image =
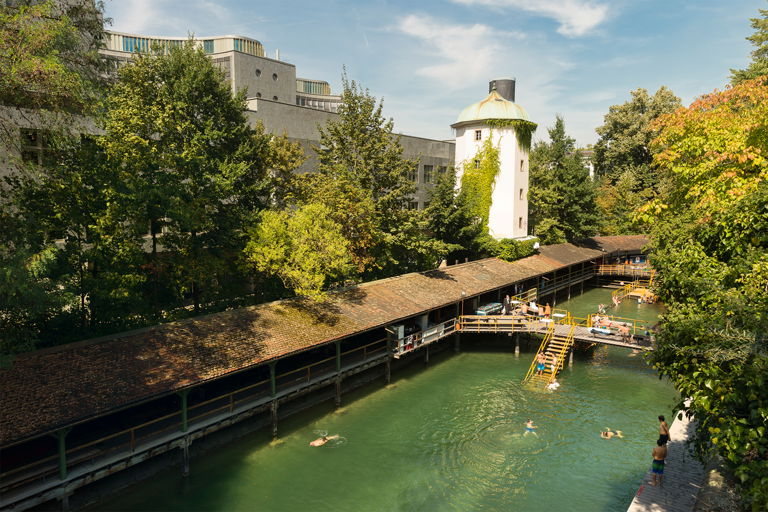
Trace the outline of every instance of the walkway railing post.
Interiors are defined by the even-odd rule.
[[[335,344],[336,354],[336,369],[337,373],[341,373],[341,340],[336,340]]]
[[[276,364],[275,362],[271,362],[270,364],[269,362],[270,378],[271,392],[271,396],[274,397],[276,396],[276,383],[275,368]]]
[[[177,394],[181,397],[181,423],[182,421],[181,430],[182,432],[186,432],[188,429],[188,396],[189,390],[183,390]]]
[[[65,439],[67,434],[70,432],[71,428],[64,428],[66,429],[61,429],[56,432],[57,444],[58,448],[59,468],[59,476],[61,480],[66,480],[68,473],[67,467],[66,450],[66,444]]]

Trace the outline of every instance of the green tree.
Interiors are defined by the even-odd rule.
[[[259,224],[249,232],[249,241],[245,249],[246,259],[260,271],[280,278],[285,287],[297,294],[320,302],[326,297],[325,291],[328,286],[342,281],[354,273],[355,266],[347,240],[342,232],[342,227],[332,219],[332,210],[321,204],[307,204],[296,210],[288,211],[263,211]]]
[[[754,34],[746,38],[755,48],[751,53],[752,59],[747,68],[740,70],[731,69],[731,83],[735,85],[747,80],[768,75],[768,9],[759,9],[760,17],[750,19],[751,23],[751,27],[755,30]]]
[[[661,118],[654,128],[661,131],[654,143],[656,163],[664,180],[658,197],[640,209],[639,216],[650,227],[654,265],[659,273],[659,292],[667,307],[656,349],[649,357],[661,374],[669,377],[683,396],[692,398],[690,409],[698,420],[696,445],[703,454],[715,449],[731,467],[743,488],[746,501],[753,510],[768,509],[768,381],[765,377],[768,366],[768,168],[768,86],[761,79],[744,82],[728,90],[703,96],[689,107]]]
[[[382,116],[383,104],[344,75],[342,79],[343,87],[338,120],[330,122],[320,129],[321,145],[317,150],[319,161],[318,172],[331,179],[340,179],[368,193],[374,207],[378,244],[372,250],[375,261],[364,275],[368,279],[433,267],[448,251],[448,246],[428,236],[424,213],[407,208],[416,187],[408,177],[410,171],[415,168],[416,162],[403,158],[403,149],[393,131],[393,121]]]
[[[553,127],[548,130],[550,141],[536,144],[530,156],[529,217],[533,232],[543,243],[550,244],[576,240],[595,234],[597,230],[598,220],[595,201],[595,186],[576,148],[574,139],[566,135],[564,120],[558,116]]]
[[[428,229],[433,237],[449,245],[452,250],[447,256],[449,262],[466,258],[475,259],[483,255],[488,237],[486,227],[483,223],[481,218],[473,213],[468,201],[466,191],[456,191],[456,174],[451,172],[441,174],[431,193],[429,205],[425,212],[428,219]]]
[[[657,192],[659,185],[658,174],[654,166],[651,142],[658,133],[653,123],[661,116],[672,112],[681,106],[680,101],[668,88],[661,86],[652,97],[647,90],[640,88],[631,92],[631,99],[625,103],[611,106],[604,118],[604,124],[596,129],[600,137],[594,148],[593,161],[599,184],[598,201],[602,223],[602,232],[613,234],[624,234],[636,232],[637,227],[632,220],[631,213],[651,198]]]
[[[216,297],[220,275],[234,271],[233,262],[243,246],[242,231],[270,195],[266,165],[269,138],[250,129],[244,114],[245,106],[243,92],[233,97],[221,73],[199,47],[191,40],[166,52],[135,54],[133,62],[121,68],[108,98],[103,145],[113,165],[121,170],[123,182],[134,202],[131,209],[136,224],[144,224],[151,232],[151,273],[155,290],[160,286],[159,276],[170,283],[173,291],[178,297],[190,296],[196,312],[200,310],[202,300]],[[167,257],[161,260],[159,242]]]

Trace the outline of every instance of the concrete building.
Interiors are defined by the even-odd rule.
[[[500,168],[493,187],[488,226],[490,234],[497,239],[508,238],[520,238],[528,236],[528,150],[520,145],[515,129],[511,126],[505,126],[503,122],[517,120],[530,121],[527,113],[523,107],[514,102],[515,80],[504,80],[490,81],[488,97],[465,108],[460,114],[456,123],[452,125],[456,132],[455,167],[457,174],[457,184],[461,184],[461,179],[468,166],[479,166],[480,162],[477,156],[485,141],[490,137],[493,145],[499,149]],[[493,121],[503,121],[492,128]]]
[[[339,95],[333,95],[329,82],[297,77],[296,66],[280,59],[279,51],[275,49],[274,58],[268,57],[262,44],[254,39],[235,35],[194,38],[196,42],[224,72],[234,92],[245,89],[248,108],[247,117],[251,123],[262,122],[268,132],[287,135],[289,139],[300,144],[309,158],[298,171],[310,172],[316,169],[317,159],[312,147],[320,146],[319,127],[338,118],[337,110],[341,99]],[[418,187],[410,206],[420,210],[428,205],[430,189],[440,173],[447,172],[454,164],[454,142],[401,135],[400,140],[406,158],[416,160],[419,165],[410,177]],[[188,38],[150,36],[109,31],[103,55],[119,64],[128,62],[134,52],[144,52],[156,47],[167,48],[183,44]]]

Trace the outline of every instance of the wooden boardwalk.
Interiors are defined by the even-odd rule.
[[[696,503],[697,496],[705,477],[705,472],[703,464],[694,458],[686,443],[693,435],[695,427],[695,420],[681,417],[679,413],[670,428],[670,441],[668,445],[668,454],[664,471],[663,484],[659,486],[650,486],[651,478],[650,474],[651,454],[652,446],[648,446],[648,470],[627,512],[692,512]]]
[[[528,332],[545,335],[552,320],[529,317],[524,320],[517,316],[492,315],[494,316],[460,316],[458,330],[462,332],[491,333],[505,333]],[[624,341],[618,334],[600,334],[596,329],[576,324],[574,334],[575,341],[592,344],[600,344],[624,347],[639,350],[653,350],[653,345],[649,337],[640,335],[634,335],[634,343],[628,340]],[[555,323],[555,333],[559,336],[566,336],[571,327],[569,323]]]

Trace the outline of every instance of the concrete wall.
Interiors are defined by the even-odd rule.
[[[312,147],[320,145],[320,137],[318,127],[339,119],[338,114],[264,99],[249,98],[248,102],[249,110],[247,114],[250,123],[261,121],[269,133],[285,134],[293,141],[301,144],[309,158],[298,171],[299,173],[312,172],[317,169],[317,157]],[[418,167],[416,179],[417,189],[414,199],[420,209],[429,201],[429,191],[433,188],[432,184],[424,183],[424,165],[432,165],[435,179],[440,166],[449,169],[453,166],[455,144],[451,141],[441,141],[405,135],[400,135],[400,142],[404,150],[404,157],[418,161]]]
[[[296,70],[295,65],[264,57],[260,57],[232,51],[232,80],[234,92],[245,89],[249,98],[258,97],[269,100],[295,105],[296,99]],[[214,58],[222,56],[217,54]]]

